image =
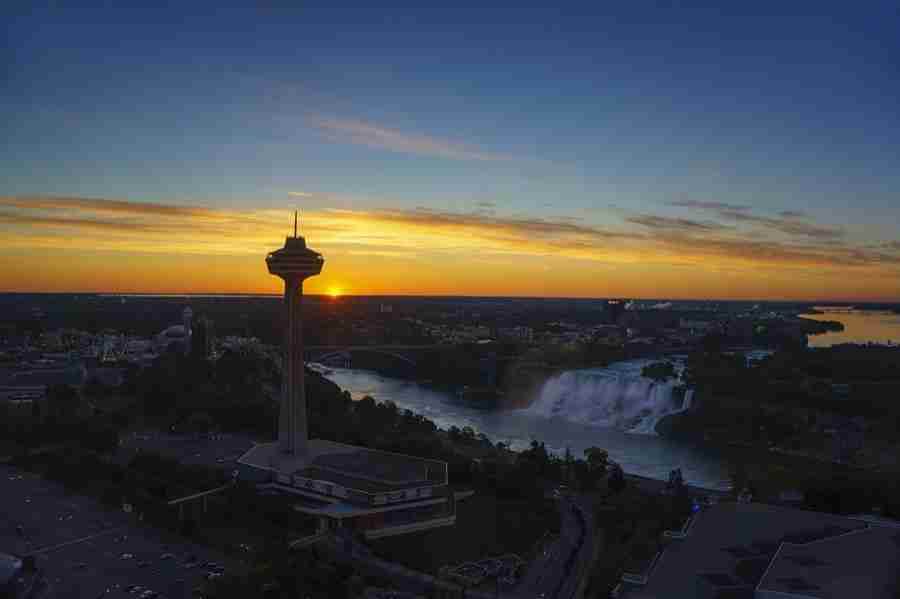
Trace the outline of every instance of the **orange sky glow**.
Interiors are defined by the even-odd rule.
[[[311,247],[323,253],[327,261],[321,276],[308,280],[304,291],[311,293],[433,295],[466,295],[758,299],[839,299],[887,301],[900,299],[899,258],[895,248],[767,237],[722,227],[683,225],[687,222],[657,217],[632,218],[630,223],[600,227],[565,219],[551,220],[425,210],[356,210],[320,208],[303,212],[301,228]],[[279,293],[282,282],[266,273],[264,254],[281,246],[292,225],[288,210],[232,210],[81,198],[0,197],[0,290],[18,292],[228,293]]]

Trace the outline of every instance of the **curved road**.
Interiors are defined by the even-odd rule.
[[[570,599],[574,594],[579,582],[580,564],[585,560],[589,560],[593,552],[593,531],[590,507],[584,499],[563,497],[557,502],[561,518],[560,533],[557,539],[546,547],[542,555],[532,563],[516,590],[516,595],[523,598],[548,599]]]

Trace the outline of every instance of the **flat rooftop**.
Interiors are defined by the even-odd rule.
[[[825,599],[839,599],[851,597],[863,597],[875,599],[893,599],[896,595],[897,573],[900,566],[900,529],[875,527],[805,544],[784,544],[781,548],[757,587],[759,591],[807,596]]]
[[[718,584],[716,574],[722,574],[721,582],[725,584],[725,578],[736,579],[737,560],[753,559],[770,560],[783,542],[805,543],[867,528],[864,522],[840,516],[760,504],[721,503],[698,513],[687,538],[669,543],[653,570],[646,585],[633,589],[626,595],[629,599],[686,598],[698,597],[697,576],[702,575],[713,584]]]
[[[410,456],[377,452],[361,449],[353,449],[346,452],[321,455],[313,460],[313,466],[321,470],[337,471],[345,475],[386,485],[397,486],[401,485],[420,484],[428,480],[429,465],[426,461]]]
[[[240,463],[250,466],[332,483],[346,488],[374,494],[420,487],[447,484],[447,464],[440,461],[381,451],[317,439],[309,441],[309,453],[305,456],[285,456],[279,452],[276,443],[257,445],[241,457]]]

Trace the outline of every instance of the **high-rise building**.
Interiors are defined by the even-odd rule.
[[[194,318],[190,339],[191,353],[195,358],[208,359],[213,355],[215,341],[213,321],[203,315]]]

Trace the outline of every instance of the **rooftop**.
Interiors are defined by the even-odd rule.
[[[644,599],[670,597],[689,598],[698,596],[697,576],[701,575],[710,583],[717,586],[730,586],[734,580],[754,587],[763,572],[750,562],[758,561],[769,562],[783,542],[804,543],[831,537],[866,528],[864,522],[840,516],[760,504],[722,503],[704,510],[697,515],[688,536],[667,546],[652,572],[646,585],[633,590],[627,597]]]
[[[257,445],[241,457],[240,463],[253,467],[272,470],[281,473],[293,474],[321,481],[331,482],[346,488],[374,494],[426,486],[441,485],[447,483],[447,465],[443,462],[316,439],[309,442],[309,453],[305,456],[285,456],[279,452],[276,444]]]
[[[852,597],[883,598],[889,599],[896,597],[897,573],[900,566],[900,533],[896,529],[876,527],[851,532],[846,534],[804,544],[787,543],[782,546],[758,586],[759,591],[775,593],[791,593],[795,595],[826,599]]]

